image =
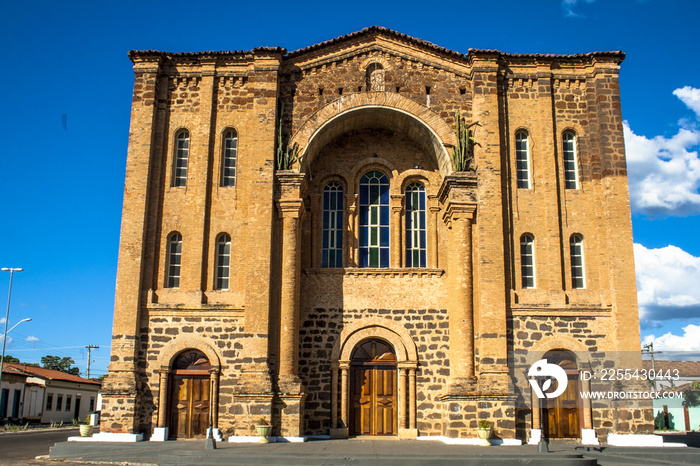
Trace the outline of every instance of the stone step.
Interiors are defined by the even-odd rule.
[[[198,466],[217,465],[255,465],[259,464],[292,465],[325,465],[332,466],[336,465],[371,466],[375,465],[390,466],[405,466],[412,465],[449,466],[453,465],[476,466],[509,466],[514,464],[523,465],[594,466],[598,463],[596,459],[577,454],[519,455],[508,454],[486,455],[479,455],[468,457],[453,455],[442,455],[420,458],[413,456],[395,456],[391,457],[369,454],[345,454],[341,455],[329,454],[320,455],[316,454],[295,454],[291,455],[274,453],[268,454],[234,454],[230,451],[221,450],[204,453],[194,452],[184,452],[172,454],[162,454],[158,456],[158,465],[173,465],[194,464]]]

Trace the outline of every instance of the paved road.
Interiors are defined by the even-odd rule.
[[[48,455],[50,447],[59,442],[65,442],[69,436],[73,436],[78,435],[78,429],[69,428],[46,431],[34,432],[4,433],[0,435],[0,465],[39,465],[56,464],[48,461],[35,460],[35,457],[41,455]],[[60,466],[78,464],[72,463],[62,462]]]

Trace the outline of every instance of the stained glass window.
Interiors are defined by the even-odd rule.
[[[426,247],[426,198],[424,185],[421,183],[412,183],[407,186],[405,193],[406,211],[405,209],[406,232],[406,267],[426,267],[427,258]]]
[[[389,181],[386,175],[378,171],[371,171],[364,175],[360,180],[359,214],[360,239],[359,262],[359,267],[384,268],[389,268],[389,215]]]
[[[343,221],[343,188],[338,182],[331,182],[325,186],[323,194],[322,243],[322,267],[327,268],[331,268],[342,267]]]

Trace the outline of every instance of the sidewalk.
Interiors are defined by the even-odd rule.
[[[217,450],[205,450],[204,440],[157,442],[122,443],[61,442],[51,448],[50,459],[100,463],[124,463],[138,465],[252,465],[263,464],[286,465],[380,465],[397,466],[420,465],[510,465],[519,464],[544,465],[568,465],[673,464],[700,465],[700,448],[657,448],[609,447],[605,446],[584,448],[571,444],[551,444],[549,454],[539,454],[536,446],[527,445],[519,446],[484,447],[457,445],[447,445],[438,441],[395,440],[355,438],[348,440],[322,440],[303,443],[242,444],[223,442],[217,444]]]

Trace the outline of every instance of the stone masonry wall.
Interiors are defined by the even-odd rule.
[[[256,340],[266,341],[267,335],[256,335],[245,333],[243,329],[243,319],[239,316],[206,315],[206,311],[192,312],[180,312],[174,316],[172,311],[152,312],[152,316],[142,328],[138,353],[139,361],[137,365],[141,383],[139,390],[141,394],[137,407],[138,423],[141,432],[150,433],[157,424],[157,410],[159,391],[159,362],[163,358],[162,353],[175,343],[186,340],[192,343],[190,347],[202,350],[202,343],[212,346],[220,359],[221,369],[219,384],[219,428],[225,435],[253,435],[254,419],[264,416],[269,419],[271,412],[269,403],[260,407],[254,412],[247,412],[244,405],[234,402],[237,393],[236,386],[242,371],[253,364],[265,364],[267,360],[259,360],[243,355],[244,345]],[[214,366],[218,361],[210,361]]]
[[[579,370],[618,369],[620,360],[625,360],[615,348],[615,343],[609,338],[611,319],[606,316],[566,316],[562,315],[542,316],[520,316],[515,316],[509,321],[508,330],[509,349],[512,353],[511,364],[512,377],[516,380],[515,394],[516,400],[516,433],[519,438],[529,438],[532,425],[532,402],[530,388],[524,377],[524,371],[547,350],[564,350],[574,352],[580,360],[576,362]],[[592,425],[600,439],[605,439],[609,431],[620,433],[650,433],[653,421],[653,412],[650,400],[638,400],[617,401],[602,400],[592,402]],[[600,390],[602,386],[606,390],[627,391],[644,390],[649,388],[636,381],[603,385],[594,379],[590,390]],[[579,416],[583,415],[583,400],[579,398]],[[536,358],[532,358],[532,352],[536,352]]]
[[[419,359],[419,365],[416,375],[416,397],[417,405],[416,424],[421,435],[442,435],[442,405],[436,398],[443,392],[449,372],[449,340],[447,311],[432,309],[325,309],[317,308],[311,310],[302,317],[300,328],[300,354],[299,375],[302,379],[307,393],[305,433],[309,435],[320,434],[328,434],[330,428],[331,392],[331,374],[330,357],[332,349],[344,326],[356,321],[372,317],[379,317],[401,322],[411,335],[416,345]],[[337,409],[340,413],[340,395]]]

